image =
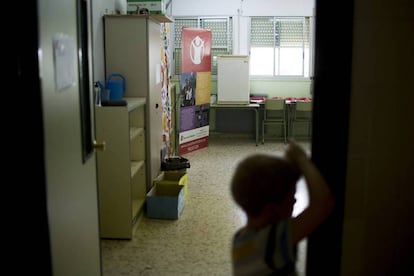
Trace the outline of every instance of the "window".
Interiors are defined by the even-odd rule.
[[[181,74],[181,32],[183,27],[198,28],[210,29],[212,33],[212,47],[211,52],[212,56],[211,61],[212,61],[211,72],[212,75],[217,75],[217,70],[216,59],[218,55],[229,55],[233,53],[232,46],[232,17],[199,17],[197,18],[174,18],[174,51],[173,56],[174,70],[174,74],[177,75]]]
[[[284,76],[288,76],[309,77],[310,43],[309,33],[310,35],[309,17],[251,17],[250,26],[250,76],[271,76],[275,77]]]

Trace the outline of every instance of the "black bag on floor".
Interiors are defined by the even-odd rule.
[[[183,170],[189,168],[190,168],[190,163],[188,159],[179,156],[177,157],[165,158],[161,165],[161,170],[164,171],[179,170]]]

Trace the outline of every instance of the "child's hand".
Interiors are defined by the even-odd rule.
[[[291,140],[290,141],[288,147],[286,151],[286,158],[290,161],[298,166],[301,162],[309,160],[308,159],[306,152],[303,149],[303,148],[298,145],[295,141]]]

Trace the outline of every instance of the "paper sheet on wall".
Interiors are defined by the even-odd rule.
[[[76,79],[75,74],[75,60],[76,62],[75,54],[74,39],[68,35],[59,33],[54,36],[53,41],[54,66],[55,72],[55,78],[56,90],[60,91],[75,84]]]

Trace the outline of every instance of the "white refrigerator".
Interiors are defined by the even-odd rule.
[[[218,56],[217,59],[217,104],[249,104],[250,100],[250,92],[249,69],[249,56],[239,55],[229,55],[225,56]]]

